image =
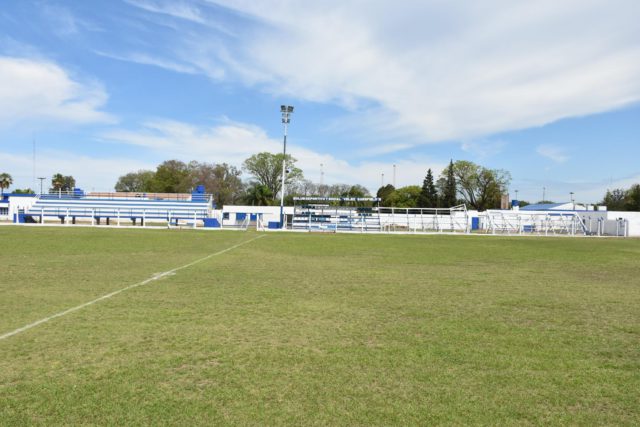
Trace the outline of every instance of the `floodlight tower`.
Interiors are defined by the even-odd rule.
[[[519,190],[516,189],[515,192],[515,199],[518,200],[519,200],[518,197]]]
[[[280,209],[280,216],[281,228],[285,228],[284,221],[284,198],[285,190],[286,164],[286,153],[287,135],[288,125],[290,122],[290,116],[294,110],[294,106],[281,105],[282,121],[284,129],[283,149],[282,172],[281,192]]]
[[[39,177],[36,179],[40,180],[40,195],[44,194],[43,193],[43,181],[47,178],[45,177]]]

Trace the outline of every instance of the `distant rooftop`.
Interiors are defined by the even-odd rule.
[[[536,204],[528,205],[520,208],[520,210],[534,211],[555,210],[586,210],[585,206],[577,203],[569,202],[564,202],[562,203]]]

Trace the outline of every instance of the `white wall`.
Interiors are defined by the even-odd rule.
[[[19,196],[13,197],[9,196],[9,214],[8,216],[10,220],[13,220],[14,216],[18,211],[23,209],[26,210],[30,208],[38,199],[35,197],[21,197]]]
[[[255,206],[233,205],[225,205],[222,210],[223,213],[229,213],[229,220],[224,220],[224,225],[230,225],[236,222],[235,215],[237,213],[255,214],[257,213],[262,214],[264,224],[271,222],[280,222],[280,206]],[[287,215],[293,215],[295,209],[291,206],[284,206],[284,213]]]
[[[629,228],[629,236],[640,237],[640,212],[633,212],[611,211],[607,211],[607,220],[614,220],[620,218],[628,220]]]

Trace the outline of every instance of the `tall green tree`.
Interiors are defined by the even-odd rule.
[[[640,211],[640,184],[633,184],[627,191],[625,197],[625,206],[626,210],[631,211]]]
[[[244,197],[244,202],[250,205],[255,206],[266,206],[270,205],[273,200],[273,195],[271,191],[267,186],[254,181],[249,184],[246,190]]]
[[[375,196],[381,199],[380,205],[384,206],[393,206],[392,201],[393,203],[393,194],[395,191],[395,187],[391,184],[387,184],[387,185],[380,187]]]
[[[349,190],[345,193],[342,194],[341,197],[358,197],[356,198],[365,197],[369,197],[370,195],[369,191],[363,186],[358,184],[357,184],[350,186]]]
[[[450,164],[443,172],[441,177],[438,182],[438,183],[442,197],[440,197],[440,206],[448,208],[457,205],[457,184],[455,175],[454,170],[454,164],[452,160],[450,160]]]
[[[433,175],[431,169],[429,168],[425,177],[423,183],[417,205],[424,208],[434,208],[438,206],[438,196],[434,181]]]
[[[406,208],[413,208],[418,206],[419,200],[421,193],[421,187],[416,185],[401,187],[397,189],[390,195],[389,199],[389,205],[387,206]]]
[[[276,199],[281,190],[283,154],[274,154],[267,152],[261,152],[246,159],[243,164],[243,169],[253,176],[258,183],[267,187],[270,191],[272,195],[272,200]],[[304,178],[302,170],[294,166],[297,160],[290,155],[286,155],[285,162],[286,166],[285,185],[292,184]]]
[[[188,165],[181,161],[177,160],[168,160],[160,164],[156,170],[153,178],[149,183],[149,191],[159,193],[186,193],[192,190],[192,186],[189,180],[189,175],[190,171]]]
[[[1,173],[0,176],[0,194],[3,195],[4,193],[4,189],[8,188],[12,185],[13,181],[12,177],[10,174],[6,173]]]
[[[615,211],[621,211],[626,210],[625,202],[626,194],[626,190],[619,188],[611,190],[607,190],[603,200],[602,200],[601,204],[606,206],[608,210]]]
[[[243,185],[240,176],[242,173],[239,169],[226,163],[214,165],[212,170],[212,174],[209,179],[202,180],[208,192],[214,195],[214,198],[220,207],[226,204],[232,204],[238,201],[242,194]]]
[[[189,171],[188,178],[190,188],[194,188],[198,185],[204,185],[206,193],[212,194],[217,205],[221,207],[227,204],[233,204],[240,200],[244,194],[244,187],[240,177],[242,172],[235,167],[225,163],[218,164],[193,161],[188,164]]]
[[[71,191],[75,186],[76,182],[74,176],[66,176],[59,173],[57,173],[52,176],[51,185],[51,189],[57,191]]]
[[[481,211],[492,208],[499,208],[501,196],[506,191],[511,179],[509,172],[498,169],[489,169],[469,161],[461,161],[451,162],[444,172],[447,183],[454,175],[457,191],[467,205],[474,209]],[[448,208],[454,205],[449,204]]]
[[[138,170],[140,171],[128,173],[122,176],[120,176],[114,188],[119,192],[151,192],[151,185],[155,176],[155,172],[150,170]]]

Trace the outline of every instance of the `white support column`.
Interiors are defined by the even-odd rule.
[[[91,210],[92,214],[91,219],[92,222],[92,226],[95,226],[95,209],[93,209]]]
[[[119,228],[120,224],[120,210],[118,207],[117,212],[117,225]]]
[[[143,227],[146,227],[146,209],[143,209],[142,224]]]

